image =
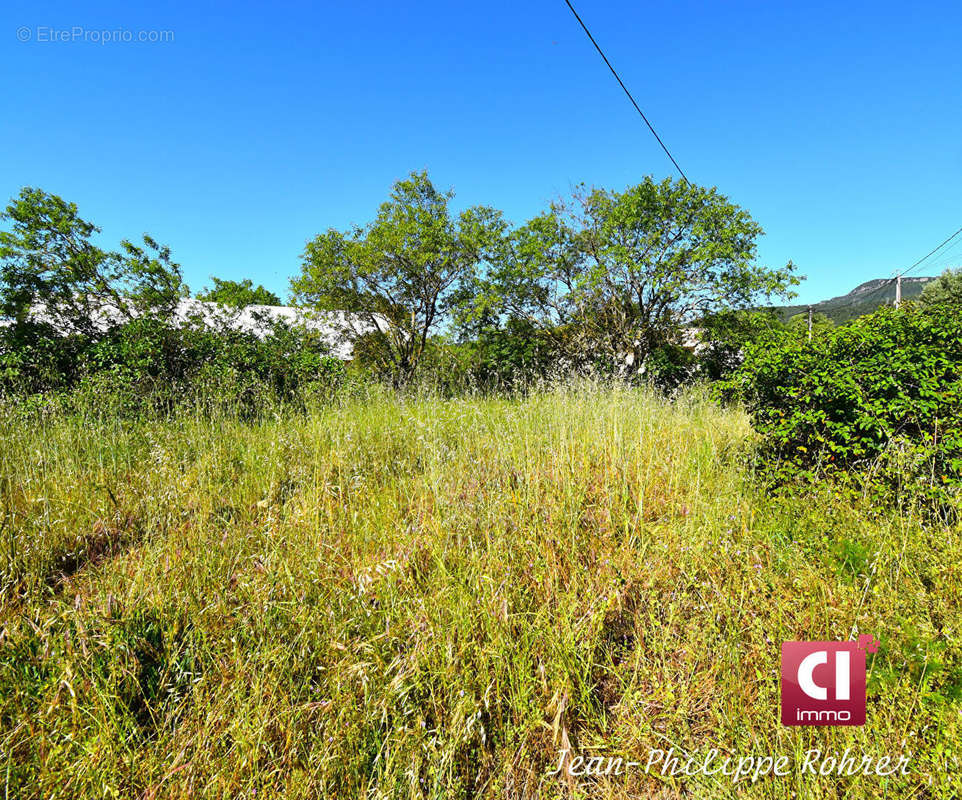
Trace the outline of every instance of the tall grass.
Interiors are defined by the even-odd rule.
[[[9,797],[721,797],[933,797],[952,796],[960,735],[962,550],[957,531],[842,501],[827,487],[811,497],[764,497],[741,465],[752,440],[745,415],[690,394],[670,402],[643,391],[584,385],[511,398],[431,399],[375,394],[247,422],[225,413],[129,422],[101,415],[40,417],[9,412],[0,422],[2,641],[0,645],[0,782]],[[909,776],[828,779],[794,776],[737,784],[703,776],[675,778],[642,772],[576,781],[550,774],[562,745],[578,753],[644,758],[650,748],[799,755],[811,747],[913,756]],[[853,631],[872,631],[884,644],[872,663],[868,724],[863,728],[783,728],[778,721],[778,658],[783,639],[847,639]]]

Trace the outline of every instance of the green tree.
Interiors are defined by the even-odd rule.
[[[478,283],[475,318],[520,318],[557,338],[570,362],[606,362],[618,369],[626,365],[640,366],[651,353],[682,340],[683,329],[709,314],[756,305],[773,295],[790,296],[789,287],[798,283],[792,263],[776,270],[756,265],[756,241],[763,231],[745,211],[714,190],[668,179],[659,183],[649,178],[623,192],[578,189],[569,200],[557,203],[512,233],[502,260]]]
[[[121,250],[110,254],[109,262],[111,267],[106,276],[106,292],[126,320],[144,316],[162,319],[169,319],[181,298],[188,294],[188,287],[183,283],[180,265],[172,261],[169,246],[158,244],[149,234],[143,234],[141,247],[126,239],[121,241]]]
[[[28,322],[33,307],[42,302],[55,322],[67,330],[85,332],[91,328],[90,300],[104,290],[103,272],[109,255],[89,240],[100,229],[79,217],[76,205],[37,189],[25,187],[17,198],[13,198],[2,215],[3,221],[10,224],[10,229],[0,231],[0,314],[20,324]]]
[[[382,204],[373,223],[344,232],[331,229],[309,242],[304,253],[301,274],[290,283],[297,302],[319,309],[345,312],[343,334],[374,362],[377,368],[392,377],[396,384],[404,384],[415,374],[430,337],[446,330],[458,307],[469,299],[478,270],[496,254],[506,227],[499,211],[478,205],[453,215],[449,207],[454,192],[438,190],[424,171],[394,183],[389,200]]]
[[[239,282],[227,279],[224,280],[211,276],[214,286],[197,294],[197,298],[204,301],[211,302],[234,308],[243,308],[250,305],[272,305],[276,306],[281,304],[280,298],[261,285],[254,286],[249,278]]]
[[[160,316],[169,314],[177,300],[185,291],[179,266],[171,261],[169,249],[158,244],[145,233],[142,247],[123,239],[120,252],[106,251],[93,244],[90,238],[101,230],[79,216],[77,206],[42,190],[25,187],[0,216],[11,227],[0,232],[0,315],[22,326],[30,320],[32,308],[43,307],[43,317],[51,322],[59,332],[92,335],[98,331],[97,320],[108,308],[122,321],[147,313]]]
[[[813,338],[825,333],[835,328],[835,323],[828,315],[822,312],[814,312],[812,318],[812,334]],[[787,329],[795,335],[807,338],[808,332],[808,312],[792,315],[788,320],[786,324]]]
[[[783,335],[786,329],[776,310],[760,310],[735,309],[709,314],[699,321],[697,328],[699,341],[698,358],[701,374],[711,380],[717,380],[727,375],[741,364],[746,346]]]
[[[917,301],[921,306],[947,305],[962,306],[962,268],[946,270],[934,280],[925,285]]]

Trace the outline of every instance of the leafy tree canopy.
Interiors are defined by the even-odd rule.
[[[197,298],[204,301],[216,303],[234,308],[243,308],[250,305],[280,305],[281,301],[278,296],[261,285],[254,286],[251,280],[236,281],[227,279],[221,279],[211,276],[214,286],[197,294]]]
[[[345,231],[330,229],[308,243],[303,256],[302,273],[291,282],[296,301],[316,308],[349,312],[343,333],[356,343],[366,340],[361,350],[369,355],[379,369],[391,375],[397,383],[404,383],[414,375],[425,351],[429,337],[444,330],[458,304],[463,303],[482,265],[494,257],[506,227],[499,211],[479,205],[454,214],[449,207],[454,192],[438,190],[425,172],[415,172],[394,184],[389,199],[382,204],[373,222]]]
[[[921,306],[945,305],[962,306],[962,268],[946,270],[934,280],[925,285],[917,301]]]
[[[123,319],[132,319],[141,314],[167,315],[186,291],[179,266],[171,261],[170,251],[145,234],[142,246],[123,239],[120,251],[105,251],[90,240],[101,229],[80,217],[76,205],[39,189],[25,187],[0,216],[10,228],[0,231],[0,315],[22,325],[30,319],[32,309],[42,305],[46,317],[62,332],[88,334],[96,332],[95,318],[108,305]]]
[[[559,202],[510,234],[502,258],[478,284],[473,319],[521,318],[545,331],[563,331],[571,358],[606,359],[613,363],[641,364],[651,352],[680,338],[681,329],[708,315],[728,309],[748,308],[773,295],[791,297],[790,287],[798,283],[792,263],[774,270],[756,264],[756,241],[763,231],[750,215],[714,190],[668,179],[658,182],[649,177],[622,192],[580,188],[567,200]]]

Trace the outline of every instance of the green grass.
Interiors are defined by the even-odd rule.
[[[133,423],[94,417],[26,417],[10,410],[0,420],[0,620],[0,798],[653,797],[952,797],[957,792],[962,704],[962,551],[958,531],[843,499],[826,486],[806,496],[765,497],[743,467],[752,438],[746,416],[693,395],[670,402],[641,391],[584,386],[513,399],[401,399],[381,394],[254,422],[199,416]],[[767,778],[755,784],[701,776],[671,779],[637,769],[624,776],[569,781],[550,774],[563,741],[579,754],[645,759],[651,747],[797,757],[810,747],[912,757],[910,775],[885,778]],[[855,631],[875,633],[883,642],[870,667],[868,721],[864,728],[786,728],[779,724],[779,643],[797,639],[847,639]]]

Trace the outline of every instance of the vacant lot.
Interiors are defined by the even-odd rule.
[[[962,549],[957,531],[841,498],[828,487],[806,496],[771,498],[755,488],[745,466],[752,438],[746,417],[693,396],[669,402],[639,391],[583,387],[510,400],[401,400],[379,395],[254,422],[200,416],[152,422],[29,416],[11,410],[0,420],[0,620],[0,784],[9,798],[348,797],[951,797],[958,779],[962,697]],[[784,639],[848,639],[853,632],[874,633],[883,643],[870,665],[868,720],[864,728],[787,728],[779,725],[779,646]],[[787,757],[800,761],[813,748],[912,758],[909,776],[847,778],[792,775],[737,783],[721,776],[672,777],[637,769],[624,775],[571,780],[551,774],[563,746],[576,753],[646,760],[652,748]]]

